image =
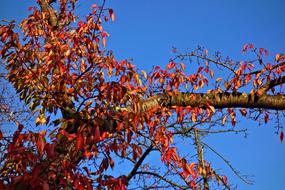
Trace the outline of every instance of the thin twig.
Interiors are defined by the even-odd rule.
[[[214,149],[207,144],[202,142],[203,146],[205,146],[211,150],[213,152],[219,157],[227,164],[237,177],[247,184],[251,185],[253,184],[252,181],[246,179],[242,176],[239,173],[231,164],[228,160],[223,157],[225,156],[223,156]]]

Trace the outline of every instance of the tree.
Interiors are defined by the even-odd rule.
[[[263,48],[256,48],[251,44],[246,44],[243,48],[243,52],[252,52],[254,59],[240,63],[229,59],[224,60],[220,56],[210,57],[207,49],[201,48],[186,54],[178,54],[167,64],[165,69],[156,66],[150,73],[138,69],[128,60],[116,61],[111,51],[105,49],[108,34],[103,28],[103,23],[110,19],[114,21],[115,17],[112,9],[105,7],[105,0],[102,6],[93,5],[90,14],[81,19],[75,14],[75,0],[62,0],[58,1],[38,0],[38,7],[31,7],[29,17],[23,20],[19,26],[23,33],[18,31],[18,26],[13,22],[2,24],[0,30],[1,42],[0,53],[7,70],[7,77],[29,109],[37,114],[35,126],[43,125],[43,130],[39,132],[17,121],[17,129],[11,138],[1,135],[1,145],[7,145],[1,164],[0,185],[1,189],[90,189],[94,188],[123,189],[137,185],[138,188],[208,189],[216,184],[230,190],[227,177],[217,172],[203,156],[203,150],[211,147],[201,141],[201,137],[212,133],[230,131],[241,132],[232,127],[220,129],[217,125],[235,126],[237,116],[255,120],[260,119],[266,124],[271,116],[277,118],[285,108],[285,101],[282,86],[285,80],[283,74],[285,68],[284,55],[277,54],[274,63],[265,63],[268,51]],[[195,160],[179,150],[177,143],[182,137],[192,140],[196,150]],[[111,171],[118,168],[121,160],[126,160],[132,166],[128,173],[117,176]],[[164,167],[159,170],[144,161],[153,154],[159,156]],[[198,66],[191,72],[183,62],[191,57],[197,59]],[[228,77],[216,77],[215,67],[222,68]],[[284,137],[283,131],[278,130],[282,142]]]

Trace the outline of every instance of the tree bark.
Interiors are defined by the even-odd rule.
[[[285,110],[285,96],[280,94],[276,95],[261,95],[245,93],[230,93],[226,92],[220,93],[188,93],[178,92],[176,95],[172,93],[172,95],[165,93],[158,94],[150,98],[143,101],[139,107],[139,112],[144,112],[149,110],[155,107],[166,107],[170,108],[174,106],[180,106],[187,107],[185,106],[198,107],[207,107],[210,105],[216,108],[255,108],[277,110]]]

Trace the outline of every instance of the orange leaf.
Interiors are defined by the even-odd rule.
[[[275,61],[278,62],[280,61],[281,55],[280,54],[276,54]]]
[[[217,78],[216,81],[217,83],[221,81],[222,80],[224,79],[221,78]]]
[[[191,118],[192,122],[196,122],[196,114],[194,113],[193,112]]]
[[[39,133],[41,137],[44,137],[46,134],[46,130],[44,130]]]
[[[85,107],[87,107],[91,105],[93,101],[92,100],[88,101],[85,105]]]
[[[167,64],[166,69],[169,70],[173,69],[175,66],[176,65],[175,62],[171,61],[171,62]]]
[[[74,88],[69,88],[68,90],[68,94],[69,92],[70,94],[74,92]]]
[[[126,76],[124,75],[120,77],[122,78],[120,80],[121,84],[123,84],[126,80]]]
[[[40,135],[39,135],[37,140],[37,144],[35,145],[37,145],[37,149],[40,154],[41,154],[42,156],[45,145],[44,138]]]
[[[210,75],[212,79],[214,77],[214,73],[213,70],[210,70]]]
[[[180,63],[180,65],[183,71],[184,69],[185,71],[185,65],[182,63]]]

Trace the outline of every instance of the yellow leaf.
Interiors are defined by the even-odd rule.
[[[220,82],[222,79],[223,78],[218,78],[217,77],[216,82]]]
[[[140,86],[143,86],[142,82],[139,78],[138,81],[138,82]]]
[[[46,123],[46,119],[45,119],[44,115],[40,114],[36,119],[36,123],[38,123],[39,125],[39,123],[43,125]]]
[[[70,50],[67,50],[65,54],[65,55],[67,58],[70,54]]]
[[[109,67],[108,72],[108,76],[111,77],[112,77],[113,71],[111,67]]]
[[[209,106],[209,107],[214,114],[216,111],[214,107],[213,106]]]
[[[227,117],[228,116],[224,116],[222,120],[222,125],[224,125],[226,121]]]
[[[192,122],[196,122],[196,114],[194,113],[192,113],[191,120],[192,118]]]
[[[276,54],[275,61],[278,62],[280,61],[281,55],[280,54]]]
[[[214,77],[214,73],[213,70],[210,70],[210,75],[212,79]]]
[[[73,68],[76,69],[77,69],[77,65],[75,64],[73,64]]]
[[[225,81],[224,84],[224,88],[225,86],[226,90],[230,90],[229,89],[231,86],[228,81]]]
[[[142,73],[145,79],[147,79],[147,73],[143,70],[141,70]]]

